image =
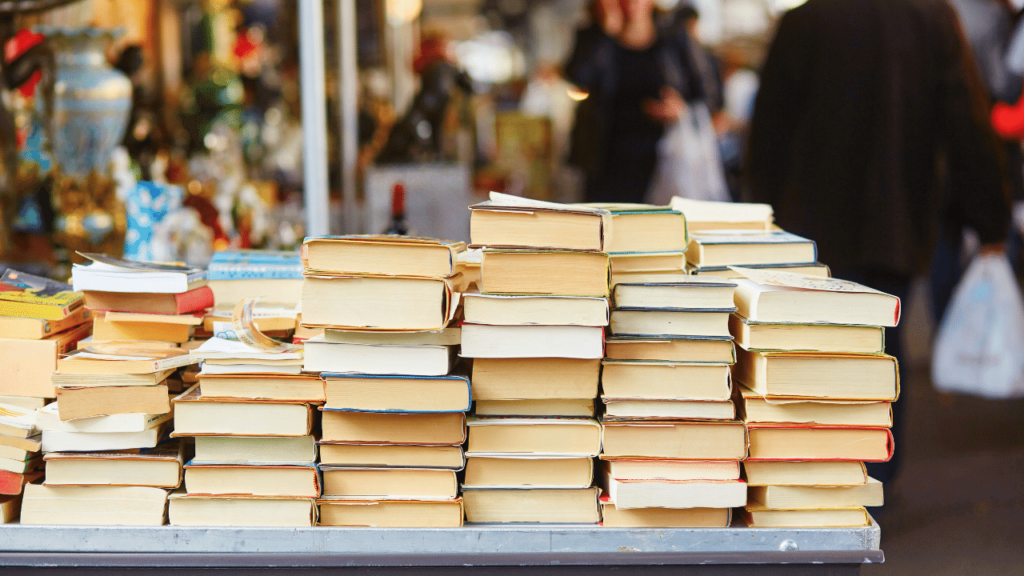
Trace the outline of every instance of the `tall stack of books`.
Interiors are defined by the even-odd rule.
[[[23,492],[26,484],[36,481],[43,476],[40,459],[41,439],[37,426],[34,410],[11,404],[0,404],[0,524],[16,521],[19,517]]]
[[[466,370],[455,365],[461,330],[449,327],[459,308],[459,291],[464,289],[464,278],[458,271],[458,258],[465,250],[464,243],[395,236],[346,236],[307,239],[302,247],[305,270],[302,305],[304,326],[325,332],[305,341],[305,371],[319,372],[326,384],[326,403],[323,409],[320,467],[324,483],[323,499],[319,500],[320,524],[334,526],[424,527],[459,527],[463,519],[462,501],[458,496],[457,471],[464,467],[465,415],[473,402]]]
[[[604,492],[601,500],[605,527],[721,527],[729,525],[732,508],[746,503],[746,486],[740,479],[739,460],[745,456],[744,426],[736,420],[729,369],[735,358],[727,323],[733,307],[734,284],[723,279],[686,276],[681,256],[674,269],[613,273],[610,333],[601,375],[604,443],[599,480]],[[622,253],[653,253],[645,230],[662,228],[661,235],[685,246],[686,226],[682,213],[657,207],[612,207],[611,244]],[[627,214],[631,225],[619,225]]]
[[[288,345],[278,345],[271,349],[256,348],[240,341],[213,337],[191,352],[192,360],[202,362],[197,384],[175,399],[175,437],[194,437],[196,455],[185,465],[184,491],[173,494],[169,502],[169,522],[180,526],[313,526],[316,518],[315,500],[321,493],[320,480],[316,466],[315,407],[324,402],[324,385],[317,375],[300,374],[303,352]]]
[[[463,489],[468,522],[529,522],[598,523],[597,489],[593,487],[593,459],[600,451],[600,424],[593,419],[603,347],[604,328],[608,322],[608,286],[609,260],[605,248],[608,211],[599,208],[539,202],[493,193],[490,201],[472,206],[471,235],[473,247],[483,247],[479,292],[465,295],[465,320],[462,331],[462,356],[473,359],[473,389],[476,415],[470,419],[466,471]]]
[[[882,506],[882,484],[868,477],[863,462],[888,461],[893,451],[891,403],[899,396],[898,360],[884,353],[884,327],[895,327],[900,317],[900,303],[897,298],[849,281],[760,269],[734,268],[745,277],[737,280],[735,299],[738,309],[730,324],[739,348],[734,374],[738,384],[737,402],[749,429],[750,455],[744,466],[751,493],[743,517],[752,527],[783,527],[864,526],[870,522],[865,506]]]

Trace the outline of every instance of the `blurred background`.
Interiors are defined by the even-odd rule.
[[[747,154],[761,78],[781,18],[805,2],[793,0],[0,0],[0,41],[3,45],[0,123],[0,261],[28,272],[65,278],[77,251],[121,253],[130,258],[208,263],[214,251],[230,248],[295,249],[307,234],[378,233],[400,226],[413,234],[468,240],[469,206],[495,191],[560,202],[597,201],[667,202],[677,192],[652,165],[665,155],[664,134],[681,130],[704,161],[699,174],[690,173],[686,193],[701,200],[764,201],[752,187]],[[942,274],[916,272],[902,322],[905,422],[900,468],[881,520],[887,563],[864,572],[902,574],[1024,574],[1024,401],[936,392],[929,377],[933,337],[959,275],[986,241],[968,226],[956,226],[940,257]],[[1021,4],[999,0],[954,0],[961,44],[968,50],[970,76],[985,84],[984,106],[1001,138],[1008,180],[1024,182],[1020,161],[1024,64],[1014,63]],[[683,70],[683,78],[649,94],[643,60],[622,60],[650,50],[647,37],[671,39],[682,61],[658,70]],[[619,100],[601,97],[609,82],[635,88],[644,113],[622,114]],[[800,46],[777,53],[773,75],[799,74]],[[847,72],[842,62],[828,65],[841,77]],[[619,72],[613,79],[603,72],[614,63]],[[628,51],[614,52],[609,37]]]

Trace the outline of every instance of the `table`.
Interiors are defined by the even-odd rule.
[[[0,525],[0,574],[22,571],[27,567],[51,568],[40,573],[57,575],[73,568],[87,568],[76,574],[139,574],[186,573],[197,573],[200,568],[219,568],[218,574],[251,574],[257,566],[306,575],[315,567],[318,574],[459,575],[463,574],[600,575],[736,574],[857,575],[862,564],[883,562],[878,526],[824,529],[754,529],[738,526],[715,529],[616,529],[587,525],[471,525],[458,529],[314,528],[247,528],[39,526]]]

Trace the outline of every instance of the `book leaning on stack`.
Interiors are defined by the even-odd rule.
[[[867,476],[864,462],[886,462],[893,454],[891,402],[896,401],[899,391],[897,359],[884,354],[884,328],[897,326],[901,307],[897,298],[849,281],[769,270],[737,267],[736,313],[730,322],[738,347],[738,360],[734,370],[737,403],[750,432],[750,455],[743,467],[750,490],[743,517],[751,527],[829,527],[869,525],[870,519],[865,508],[883,504],[883,484]]]
[[[527,522],[598,523],[597,489],[593,487],[593,459],[600,451],[600,424],[593,418],[605,329],[609,319],[608,294],[609,260],[605,248],[605,225],[610,212],[598,208],[539,202],[493,193],[489,202],[471,206],[471,245],[483,248],[479,292],[466,294],[461,355],[473,359],[473,390],[476,414],[469,421],[467,460],[463,491],[468,522]]]
[[[743,424],[736,420],[729,369],[735,357],[727,322],[733,307],[733,283],[722,279],[687,276],[681,258],[671,271],[613,273],[611,323],[601,378],[604,442],[599,481],[604,493],[601,499],[605,527],[728,527],[732,508],[746,503],[746,485],[740,478],[739,460],[745,456],[746,444]],[[643,247],[643,231],[656,225],[645,225],[644,218],[661,220],[664,227],[668,216],[674,214],[673,236],[684,242],[686,227],[681,213],[652,209],[631,211],[636,224],[627,228],[611,224],[614,245],[631,254]]]
[[[310,238],[302,245],[305,270],[302,304],[304,326],[324,332],[305,341],[305,372],[320,372],[326,387],[326,402],[323,408],[320,468],[324,484],[323,497],[318,501],[321,526],[456,527],[463,525],[462,501],[458,496],[457,472],[464,467],[465,414],[473,402],[467,370],[457,365],[460,329],[450,326],[457,313],[464,280],[456,264],[465,247],[464,243],[396,236],[343,236]]]

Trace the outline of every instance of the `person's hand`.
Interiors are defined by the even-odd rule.
[[[604,32],[609,36],[615,38],[621,33],[624,26],[624,16],[618,0],[597,0],[596,9],[598,23]]]
[[[667,87],[663,87],[661,91],[661,100],[648,99],[643,104],[643,110],[649,117],[656,121],[666,124],[678,121],[681,116],[686,109],[687,105],[678,92],[671,88]]]

